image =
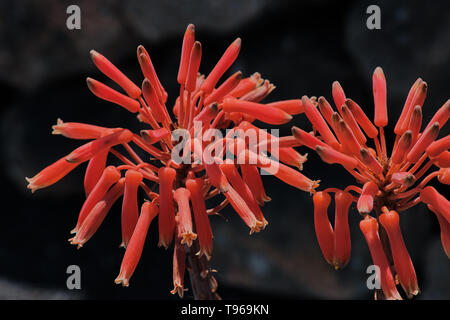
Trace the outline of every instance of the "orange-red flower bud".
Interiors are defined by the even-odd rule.
[[[180,238],[181,244],[186,244],[190,247],[193,241],[197,239],[197,234],[193,232],[191,212],[189,202],[190,196],[190,192],[185,188],[178,188],[174,193],[174,200],[176,201],[178,209],[177,220],[177,227],[180,233]]]
[[[32,193],[39,189],[47,187],[57,182],[69,173],[81,163],[68,163],[65,155],[64,157],[50,165],[45,168],[37,174],[31,178],[25,178],[28,183],[27,188],[31,189]]]
[[[140,103],[137,101],[117,91],[94,79],[87,77],[87,83],[88,87],[93,94],[102,99],[119,105],[131,112],[134,113],[138,112],[140,108]]]
[[[369,213],[372,211],[374,199],[379,190],[377,185],[374,182],[370,181],[364,184],[361,195],[360,196],[357,203],[357,208],[358,212],[364,215]]]
[[[399,164],[403,162],[412,144],[412,132],[408,130],[403,133],[394,149],[391,157],[391,161],[395,164]]]
[[[408,172],[396,172],[392,174],[391,180],[395,183],[399,184],[406,187],[410,187],[411,186],[415,183],[416,179],[414,175]]]
[[[335,192],[335,211],[334,234],[334,247],[333,262],[335,269],[340,269],[344,268],[347,264],[350,258],[351,254],[351,241],[348,218],[348,212],[353,200],[352,196],[348,193],[343,191]]]
[[[412,113],[411,118],[409,122],[408,128],[412,133],[412,144],[414,145],[417,140],[420,130],[422,122],[422,110],[420,106],[415,106]]]
[[[425,203],[432,206],[436,210],[450,223],[450,202],[434,188],[431,186],[426,186],[420,193],[420,200]]]
[[[448,185],[450,185],[450,168],[443,168],[439,170],[438,179],[441,183]]]
[[[180,61],[179,68],[178,72],[177,81],[180,85],[184,85],[185,83],[188,70],[190,56],[192,47],[194,43],[195,39],[195,28],[193,24],[189,24],[184,34]]]
[[[387,94],[386,85],[386,80],[383,71],[380,67],[377,67],[373,74],[373,91],[375,111],[375,117],[374,122],[376,126],[380,127],[384,127],[388,124],[388,119],[386,99]]]
[[[425,131],[423,133],[418,140],[416,144],[412,147],[407,156],[407,160],[411,163],[414,163],[418,161],[422,154],[429,145],[435,140],[439,133],[439,125],[437,122],[432,125]]]
[[[195,41],[191,50],[188,70],[185,84],[185,88],[188,92],[192,92],[196,89],[197,77],[201,60],[202,52],[202,47],[200,42],[196,41]]]
[[[450,222],[442,216],[442,214],[432,206],[428,204],[428,209],[433,212],[436,216],[440,225],[441,239],[442,246],[448,258],[450,258]]]
[[[149,130],[142,130],[141,129],[140,134],[143,140],[148,144],[152,144],[156,143],[170,135],[170,131],[165,128],[159,128],[161,129]]]
[[[450,99],[444,103],[444,104],[434,115],[428,124],[426,128],[427,128],[436,122],[440,123],[439,124],[439,128],[441,128],[445,125],[448,120],[450,116]]]
[[[339,112],[340,113],[341,112],[341,108],[345,103],[346,97],[341,85],[340,84],[338,81],[334,81],[332,85],[332,94],[335,105]]]
[[[84,186],[86,195],[87,197],[97,183],[101,176],[106,166],[107,157],[110,150],[106,149],[98,154],[91,158],[86,169],[84,180]]]
[[[245,164],[241,164],[240,166],[244,182],[248,185],[255,199],[259,205],[263,206],[265,202],[270,202],[271,198],[267,196],[265,191],[261,177],[256,166]]]
[[[155,70],[150,57],[148,53],[144,47],[141,44],[137,49],[137,57],[143,74],[145,78],[149,81],[151,85],[155,90],[161,103],[165,103],[167,99],[167,94],[161,84]]]
[[[407,130],[410,118],[414,108],[418,105],[422,106],[425,100],[427,92],[427,84],[419,78],[413,85],[409,93],[403,109],[401,114],[393,131],[398,135],[403,134],[403,132]]]
[[[401,297],[397,290],[392,272],[387,258],[384,251],[378,232],[378,224],[376,219],[368,215],[360,222],[360,228],[365,238],[369,248],[373,262],[377,266],[379,267],[380,271],[379,279],[381,284],[381,287],[385,296],[389,300],[401,300]]]
[[[184,286],[184,278],[185,270],[186,254],[185,249],[182,243],[181,229],[177,228],[177,235],[175,240],[173,256],[173,281],[174,289],[170,291],[173,295],[174,294],[178,293],[179,297],[183,299],[184,291],[185,291]],[[178,226],[178,220],[177,224]]]
[[[159,211],[160,211],[158,220],[159,234],[159,241],[158,246],[163,246],[167,249],[170,244],[174,235],[175,221],[175,212],[173,196],[173,185],[176,174],[175,169],[168,167],[163,167],[158,170],[159,184]]]
[[[144,79],[142,86],[142,91],[144,98],[148,103],[154,117],[156,121],[162,123],[165,121],[169,122],[170,119],[168,117],[166,109],[165,111],[165,106],[162,105],[160,101],[154,86],[150,82],[148,79]]]
[[[364,148],[360,148],[360,156],[362,163],[368,167],[371,171],[378,175],[382,173],[383,171],[383,167],[380,163],[370,151]]]
[[[130,240],[139,217],[139,211],[137,197],[137,191],[140,183],[142,182],[143,176],[140,172],[133,170],[127,170],[125,177],[125,183],[124,196],[122,206],[121,224],[122,228],[122,241],[121,246],[126,248]]]
[[[294,99],[290,100],[285,100],[269,103],[266,105],[269,106],[274,107],[282,110],[287,113],[291,115],[295,115],[303,113],[304,111],[302,100],[298,99]]]
[[[113,133],[113,132],[119,130],[117,129],[107,128],[99,126],[73,122],[64,122],[58,118],[57,120],[57,124],[52,126],[52,134],[60,134],[68,138],[84,140],[95,139],[99,138],[107,134]]]
[[[114,65],[106,58],[104,56],[93,50],[90,51],[92,60],[99,70],[124,89],[131,98],[136,99],[140,97],[141,93],[140,89],[126,76]]]
[[[141,208],[141,213],[130,241],[123,258],[118,277],[115,279],[115,283],[118,284],[122,283],[123,286],[128,286],[130,278],[133,274],[140,259],[149,227],[151,222],[158,213],[158,208],[155,203],[146,201]]]
[[[323,118],[320,113],[309,98],[303,95],[302,102],[304,107],[305,113],[307,117],[313,126],[313,128],[319,132],[323,140],[329,145],[336,148],[339,144],[332,132]]]
[[[314,220],[315,230],[318,242],[323,255],[326,261],[331,265],[333,265],[334,251],[334,232],[329,220],[327,210],[331,202],[331,198],[328,193],[324,192],[318,192],[313,195],[314,209]]]
[[[450,167],[450,152],[448,151],[444,151],[437,156],[432,158],[433,163],[437,165],[438,167],[442,168],[446,168]]]
[[[426,149],[427,154],[431,157],[435,157],[450,148],[450,135],[447,135],[447,136],[435,141],[429,145]]]
[[[212,253],[213,247],[212,239],[213,237],[211,228],[205,204],[205,200],[203,196],[203,187],[204,183],[202,178],[196,178],[194,179],[187,179],[186,184],[186,188],[190,191],[191,197],[191,201],[194,214],[195,224],[199,242],[200,250],[197,254],[200,256],[205,255],[207,259],[210,259]]]
[[[243,72],[240,71],[236,72],[230,77],[207,97],[204,101],[204,105],[208,105],[214,102],[218,102],[220,101],[235,88],[237,87],[240,82],[242,78],[242,73]]]
[[[79,147],[66,156],[66,161],[73,163],[79,163],[84,162],[90,159],[97,154],[114,146],[120,144],[124,143],[128,143],[133,137],[132,132],[126,129],[124,129],[102,137],[87,143]]]
[[[221,77],[229,68],[233,63],[236,59],[239,53],[241,46],[241,39],[237,38],[227,49],[216,65],[207,77],[201,86],[201,90],[206,94],[210,94]]]
[[[364,145],[366,144],[367,140],[364,134],[361,130],[357,122],[352,113],[346,105],[341,106],[341,112],[343,120],[346,122],[349,127],[356,138],[359,144]]]
[[[364,131],[368,137],[373,138],[377,136],[378,135],[378,131],[376,127],[375,127],[367,116],[361,108],[357,103],[350,99],[346,99],[345,102],[346,105],[350,110],[358,123]]]
[[[320,112],[324,118],[328,123],[331,127],[331,118],[334,111],[329,103],[325,98],[321,96],[318,100],[318,107]]]
[[[119,180],[121,176],[119,171],[113,166],[107,166],[103,172],[101,177],[95,186],[89,194],[82,207],[80,211],[77,223],[75,228],[70,233],[76,233],[89,213],[92,209],[104,196],[110,187]]]
[[[78,248],[82,247],[95,233],[98,229],[108,213],[112,206],[123,193],[124,190],[125,178],[121,178],[105,195],[92,209],[89,213],[85,219],[74,237],[68,240],[70,243],[78,246]]]
[[[232,98],[226,98],[223,103],[223,110],[226,112],[241,112],[249,115],[263,122],[276,125],[279,124],[283,124],[289,122],[292,118],[292,116],[280,109],[266,105]]]
[[[230,159],[229,162],[226,162],[220,165],[221,169],[234,189],[243,199],[255,217],[257,221],[256,225],[260,225],[264,228],[267,224],[267,222],[265,219],[261,210],[250,189],[239,174],[235,165]],[[253,223],[253,217],[251,222]]]
[[[318,146],[327,147],[327,144],[326,144],[311,134],[306,132],[303,130],[299,128],[294,126],[291,130],[293,135],[301,144],[306,146],[311,149],[315,150],[317,145]]]
[[[410,257],[404,242],[401,231],[399,221],[399,217],[397,211],[387,211],[379,216],[379,221],[387,232],[394,262],[395,268],[399,278],[400,283],[409,298],[419,293],[419,289],[416,275],[413,264]]]
[[[346,155],[329,147],[319,146],[320,145],[316,146],[316,151],[324,162],[331,164],[336,163],[340,164],[346,168],[347,169],[353,169],[358,166],[358,161],[354,158]]]

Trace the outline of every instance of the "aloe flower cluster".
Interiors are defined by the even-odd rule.
[[[194,26],[189,24],[184,35],[177,81],[181,89],[172,109],[166,107],[168,95],[159,80],[149,55],[143,46],[137,47],[137,56],[144,78],[141,87],[136,85],[101,54],[91,50],[92,60],[99,70],[122,89],[124,94],[92,78],[87,78],[87,85],[94,95],[124,108],[137,117],[147,128],[137,133],[125,128],[108,128],[89,124],[59,121],[53,127],[53,134],[59,134],[71,139],[90,140],[27,180],[32,191],[53,185],[81,164],[87,162],[84,184],[86,199],[81,208],[70,242],[80,248],[95,234],[115,202],[122,197],[121,225],[122,237],[121,246],[126,249],[116,282],[127,286],[141,256],[151,221],[158,217],[159,246],[167,248],[173,243],[173,292],[183,296],[187,254],[192,251],[201,262],[198,271],[201,277],[210,281],[210,290],[215,291],[217,285],[204,261],[209,260],[213,250],[213,235],[209,216],[216,215],[229,203],[253,233],[264,229],[268,224],[259,207],[271,199],[265,193],[259,169],[263,168],[285,182],[304,191],[313,192],[318,182],[308,179],[299,172],[307,158],[294,150],[300,143],[293,137],[279,138],[251,124],[256,120],[273,125],[283,124],[291,120],[292,115],[304,112],[302,100],[287,100],[266,104],[259,103],[276,87],[256,73],[245,79],[240,71],[235,73],[218,85],[219,81],[237,58],[241,45],[239,37],[230,45],[207,77],[199,73],[203,46],[195,38]],[[206,201],[219,195],[224,195],[223,201],[208,209]],[[107,165],[111,154],[121,165]],[[225,136],[216,135],[228,128]],[[145,199],[139,199],[139,193],[145,194]],[[256,140],[247,139],[254,133]],[[263,148],[272,155],[260,152]]]
[[[427,91],[427,84],[419,77],[410,90],[400,116],[397,121],[394,130],[396,136],[391,152],[387,148],[384,129],[388,123],[386,79],[382,70],[379,66],[373,74],[374,122],[370,120],[359,105],[351,99],[347,98],[340,84],[336,80],[331,87],[335,110],[323,96],[318,99],[303,96],[302,103],[305,114],[314,129],[311,133],[296,127],[292,128],[293,136],[304,145],[317,152],[324,162],[341,166],[353,176],[359,185],[350,185],[343,189],[329,188],[313,194],[315,231],[320,248],[326,261],[337,269],[345,267],[351,256],[351,243],[348,219],[349,209],[354,201],[361,218],[360,227],[369,248],[374,265],[378,266],[382,292],[387,299],[402,299],[396,287],[399,282],[408,298],[420,293],[415,270],[402,235],[399,213],[413,207],[422,202],[435,214],[440,224],[442,245],[446,253],[450,257],[450,202],[434,188],[427,185],[435,176],[441,184],[450,184],[450,134],[438,139],[439,133],[450,117],[450,100],[447,100],[426,125],[422,125],[422,111]],[[329,193],[334,193],[335,210],[334,227],[330,222],[327,210],[332,200]]]

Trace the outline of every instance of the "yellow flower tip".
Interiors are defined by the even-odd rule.
[[[167,250],[168,249],[168,245],[165,241],[161,240],[160,240],[158,244],[158,247],[163,247]]]
[[[205,256],[208,262],[209,260],[210,262],[211,256],[207,251],[206,249],[202,248],[195,254],[200,258],[203,256]]]
[[[187,231],[183,234],[182,235],[181,244],[185,244],[189,247],[191,247],[193,241],[197,239],[197,234],[189,231]]]
[[[183,298],[185,290],[186,292],[187,290],[182,285],[181,286],[177,280],[176,283],[174,285],[174,289],[169,292],[174,295],[174,294],[178,294],[180,298]]]
[[[114,281],[116,284],[122,284],[123,287],[129,287],[129,283],[128,279],[125,278],[119,275]]]

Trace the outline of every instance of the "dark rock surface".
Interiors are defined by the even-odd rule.
[[[67,31],[65,8],[73,2],[47,1],[0,2],[0,89],[2,93],[1,114],[1,169],[3,209],[2,230],[0,234],[0,280],[0,298],[49,299],[132,298],[172,299],[172,252],[157,248],[157,227],[152,224],[142,259],[127,289],[112,283],[119,271],[123,250],[118,248],[120,241],[120,205],[116,204],[98,232],[83,249],[77,250],[67,242],[83,200],[82,180],[84,168],[79,168],[53,187],[31,194],[26,188],[25,176],[30,176],[78,146],[78,142],[51,135],[51,127],[58,118],[107,126],[121,126],[137,131],[140,127],[136,119],[120,108],[97,99],[86,87],[85,76],[104,79],[90,61],[89,50],[93,48],[105,55],[138,84],[142,79],[135,56],[138,43],[146,46],[172,102],[178,91],[176,82],[182,35],[187,23],[193,23],[204,50],[201,71],[208,73],[230,42],[239,36],[244,40],[240,56],[229,72],[242,70],[246,75],[258,71],[278,87],[266,101],[322,95],[331,100],[331,83],[339,79],[348,96],[361,103],[372,118],[371,74],[378,64],[384,68],[388,84],[390,119],[396,119],[411,84],[420,75],[429,85],[424,121],[448,98],[449,68],[449,9],[447,3],[381,1],[382,30],[370,31],[365,28],[367,1],[338,3],[331,1],[194,1],[78,1],[82,14],[82,30]],[[348,266],[342,271],[333,271],[322,258],[314,231],[312,201],[309,195],[281,183],[273,177],[264,177],[264,183],[272,200],[262,209],[270,225],[263,232],[249,236],[247,227],[229,207],[223,213],[227,220],[213,216],[214,246],[213,268],[218,269],[219,293],[225,298],[371,299],[373,294],[366,287],[366,267],[371,264],[369,252],[358,227],[359,217],[354,208],[351,215],[352,257]],[[450,299],[450,264],[440,246],[439,231],[435,217],[421,205],[402,215],[402,229],[416,269],[422,291],[421,299]],[[309,152],[309,160],[304,167],[304,174],[322,181],[321,187],[344,187],[353,181],[339,167],[326,165],[312,152],[299,148],[302,153]],[[74,292],[66,290],[66,267],[73,263],[82,268],[82,291]],[[282,135],[289,134],[292,125],[310,128],[301,114],[281,130]]]

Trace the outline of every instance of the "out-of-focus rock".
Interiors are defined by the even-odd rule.
[[[436,110],[447,100],[448,84],[450,80],[450,74],[444,70],[450,70],[450,47],[448,43],[450,36],[450,21],[448,17],[448,10],[438,8],[446,8],[446,1],[425,2],[416,0],[412,1],[391,1],[383,0],[376,3],[381,8],[381,29],[369,30],[366,25],[366,21],[369,16],[366,12],[368,6],[373,5],[373,1],[366,0],[355,2],[349,14],[346,30],[346,40],[348,48],[364,75],[368,85],[371,85],[371,74],[377,65],[384,69],[388,85],[388,100],[392,102],[388,108],[397,110],[398,115],[411,86],[418,77],[422,77],[429,85],[428,95],[425,105],[428,111]]]

